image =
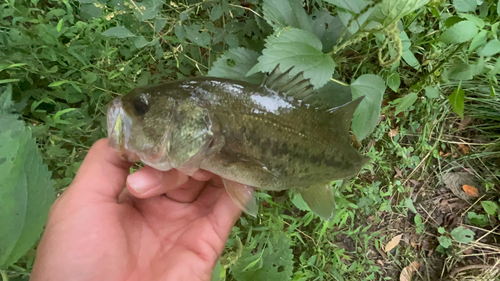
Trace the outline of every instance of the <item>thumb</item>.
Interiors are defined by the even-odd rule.
[[[114,149],[108,146],[108,139],[101,139],[92,146],[84,160],[73,182],[67,190],[81,200],[94,203],[99,202],[111,202],[116,203],[125,186],[125,181],[132,163],[123,160]]]

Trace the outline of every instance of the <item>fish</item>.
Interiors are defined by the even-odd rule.
[[[362,155],[352,147],[349,130],[352,117],[363,97],[334,108],[325,107],[308,79],[304,79],[302,71],[293,77],[290,73],[293,67],[282,73],[278,64],[260,85],[231,79],[212,77],[199,77],[136,88],[125,95],[117,97],[109,103],[107,117],[109,145],[131,162],[141,161],[146,165],[162,171],[177,169],[188,175],[202,169],[220,176],[228,193],[235,203],[247,213],[255,216],[259,209],[252,192],[258,189],[274,191],[285,190],[295,190],[300,194],[311,210],[325,220],[330,220],[334,217],[335,209],[334,193],[330,184],[333,180],[350,179],[356,175],[369,158]]]

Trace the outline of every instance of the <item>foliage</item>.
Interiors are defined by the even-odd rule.
[[[50,178],[51,174],[43,163],[38,151],[38,147],[31,135],[31,130],[24,125],[22,121],[18,120],[18,115],[10,113],[10,102],[12,89],[9,85],[0,96],[1,103],[0,112],[0,168],[1,172],[0,177],[0,220],[3,226],[0,230],[0,268],[6,268],[15,262],[29,250],[37,240],[42,231],[50,207],[54,200],[53,182]]]

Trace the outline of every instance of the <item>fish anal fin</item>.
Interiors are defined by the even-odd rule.
[[[332,220],[334,216],[335,211],[335,207],[334,194],[332,189],[329,185],[325,184],[323,185],[317,185],[313,186],[303,189],[298,190],[304,200],[312,211],[316,214],[322,218],[326,220]]]
[[[258,211],[258,207],[255,198],[253,194],[254,188],[251,186],[243,184],[223,178],[223,183],[227,192],[230,196],[235,204],[239,207],[246,213],[254,217],[255,217]]]

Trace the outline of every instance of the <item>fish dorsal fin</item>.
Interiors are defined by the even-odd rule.
[[[266,76],[262,84],[268,88],[286,95],[287,96],[291,96],[298,100],[304,100],[304,101],[314,95],[314,86],[310,83],[310,79],[305,79],[303,76],[303,71],[290,78],[290,74],[294,66],[288,69],[282,73],[280,69],[280,64],[278,64],[269,75]]]
[[[341,106],[333,108],[327,110],[327,112],[331,114],[331,121],[336,123],[331,125],[337,132],[348,135],[348,133],[352,118],[358,106],[361,102],[365,96],[361,96],[355,100],[349,102]]]

